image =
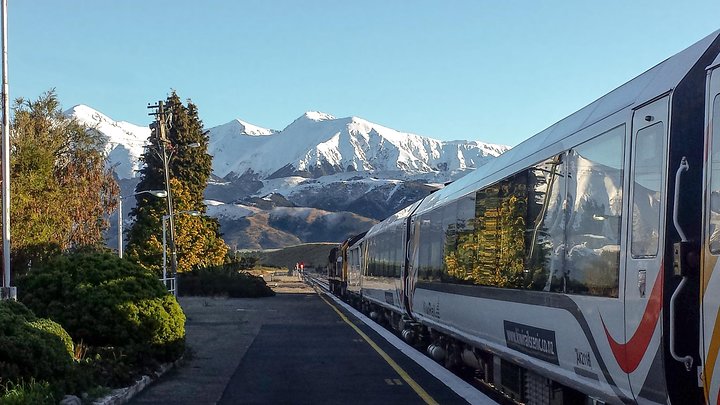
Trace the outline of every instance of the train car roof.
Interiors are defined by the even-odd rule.
[[[393,225],[398,221],[403,221],[407,219],[424,200],[419,200],[401,210],[377,224],[370,229],[365,236],[365,239],[382,232],[389,228]]]
[[[654,98],[675,88],[698,61],[720,34],[719,29],[693,45],[669,58],[576,112],[523,142],[508,151],[440,190],[423,199],[417,213],[425,212],[469,193],[475,190],[494,183],[520,170],[557,154],[574,145],[568,145],[562,141],[574,134],[607,117],[624,110],[628,111]],[[720,63],[720,57],[715,61]]]

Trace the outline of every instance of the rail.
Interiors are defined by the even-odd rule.
[[[303,276],[305,281],[318,286],[327,292],[330,292],[329,284],[325,281],[318,275],[310,273],[304,273]]]
[[[175,296],[177,296],[176,283],[176,278],[174,277],[166,277],[164,278],[160,278],[159,280],[164,283],[163,284],[169,293],[171,293]]]

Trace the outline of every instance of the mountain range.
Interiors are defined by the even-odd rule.
[[[441,141],[388,128],[357,117],[337,118],[323,112],[306,112],[282,130],[268,129],[237,119],[209,129],[208,151],[213,157],[213,173],[205,194],[209,214],[218,218],[226,241],[233,247],[254,249],[280,247],[304,242],[327,241],[340,241],[349,235],[367,230],[371,225],[485,163],[510,148],[506,146],[473,141]],[[85,105],[77,105],[64,113],[105,136],[108,162],[117,175],[123,195],[131,195],[138,181],[138,171],[142,164],[140,159],[150,134],[149,127],[111,119],[106,115]],[[111,247],[118,241],[108,240]]]

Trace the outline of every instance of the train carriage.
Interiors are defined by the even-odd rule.
[[[703,214],[702,272],[700,280],[700,288],[702,320],[700,340],[704,362],[703,366],[703,376],[705,392],[709,402],[720,403],[720,362],[718,362],[718,350],[720,346],[720,275],[718,268],[718,257],[720,253],[720,70],[720,55],[708,68],[707,81],[706,126],[708,135],[706,140],[705,159],[705,170]]]
[[[531,403],[720,403],[720,321],[720,270],[716,271],[720,238],[720,30],[665,61],[462,178],[371,228],[365,236],[347,247],[357,262],[349,271],[349,289],[417,344],[421,340],[433,357],[450,365],[462,363],[478,368],[485,379],[518,400]]]

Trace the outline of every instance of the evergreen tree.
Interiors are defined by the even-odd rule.
[[[21,274],[31,265],[60,251],[87,245],[98,245],[103,243],[103,232],[109,225],[104,218],[114,210],[119,189],[110,171],[105,168],[104,140],[99,132],[90,130],[73,119],[63,115],[55,91],[49,91],[34,101],[16,100],[11,133],[11,212],[12,266],[16,273]]]
[[[209,139],[199,118],[197,108],[190,100],[184,105],[174,90],[167,98],[165,108],[171,118],[167,134],[169,142],[168,151],[171,157],[169,161],[170,186],[174,213],[191,210],[204,214],[199,217],[191,217],[181,214],[175,215],[176,247],[179,273],[193,268],[211,266],[222,264],[227,252],[227,247],[220,237],[219,223],[216,219],[205,216],[206,210],[203,194],[212,170],[212,158],[207,152]],[[145,194],[136,195],[137,205],[129,214],[136,220],[128,232],[128,257],[149,268],[159,271],[162,265],[162,242],[161,237],[162,217],[168,213],[166,200]],[[145,165],[141,171],[141,179],[135,191],[165,189],[165,174],[162,160],[159,153],[159,138],[153,137],[151,147],[147,148],[142,157]],[[168,260],[170,260],[170,244],[168,243]]]

